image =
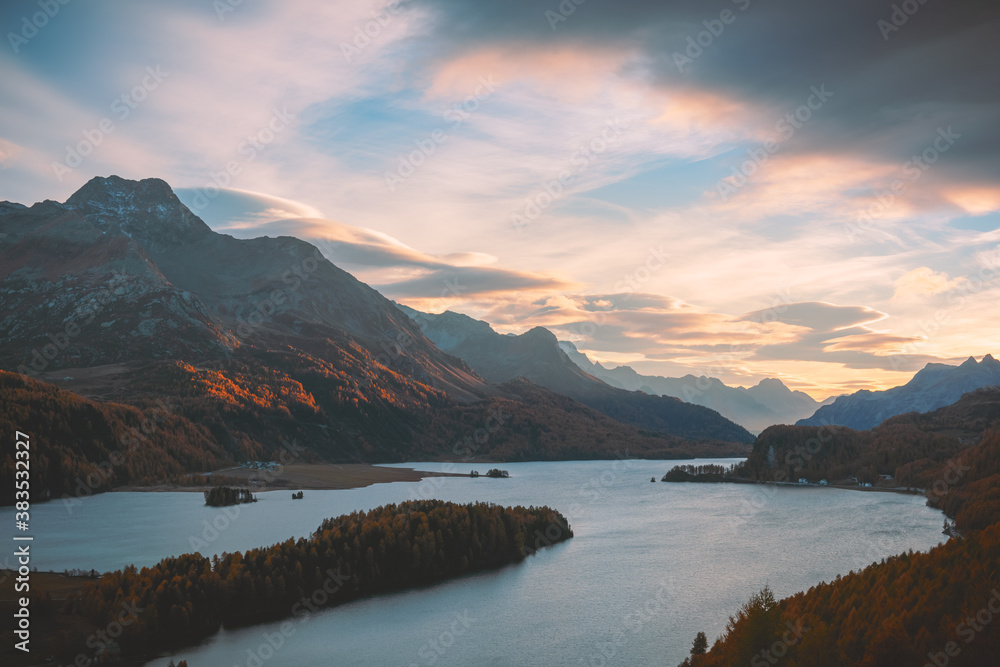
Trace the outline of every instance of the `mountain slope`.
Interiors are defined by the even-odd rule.
[[[773,424],[790,423],[814,413],[822,404],[803,392],[789,390],[780,380],[768,378],[751,388],[727,386],[716,378],[688,375],[678,378],[641,375],[629,366],[607,368],[591,360],[570,342],[560,341],[560,346],[571,360],[589,374],[622,389],[643,391],[650,394],[675,397],[684,401],[710,408],[753,432],[758,432]]]
[[[954,524],[945,523],[950,539],[926,552],[908,552],[873,563],[857,571],[779,601],[744,605],[707,653],[694,653],[681,667],[707,667],[766,663],[760,646],[784,645],[783,661],[789,665],[995,665],[1000,643],[1000,632],[983,612],[978,623],[973,617],[988,606],[995,608],[1000,576],[1000,388],[990,387],[967,394],[955,403],[927,414],[910,413],[893,417],[872,431],[854,431],[845,427],[779,426],[762,433],[746,466],[758,480],[780,479],[788,454],[801,460],[803,452],[815,454],[807,465],[819,464],[825,477],[841,463],[857,470],[896,464],[896,484],[925,488],[930,505],[941,508]],[[789,628],[806,627],[803,641],[787,642]]]
[[[928,413],[908,413],[892,417],[871,430],[856,430],[842,426],[773,426],[759,436],[747,461],[740,466],[739,475],[753,480],[770,481],[795,481],[801,478],[814,482],[824,479],[835,482],[855,477],[860,483],[869,482],[876,486],[929,488],[933,485],[943,463],[971,447],[1000,425],[1000,388],[988,387],[967,394],[953,404]],[[880,475],[890,476],[891,480],[880,480]]]
[[[616,388],[585,372],[567,356],[552,333],[539,326],[518,336],[497,334],[488,324],[458,313],[448,312],[438,315],[423,313],[403,306],[404,310],[439,348],[464,360],[478,373],[490,382],[501,383],[521,377],[541,386],[573,398],[616,419],[645,429],[659,431],[682,437],[752,442],[753,436],[743,428],[709,409],[672,398]]]
[[[39,467],[38,493],[72,487],[74,477],[104,463],[105,450],[91,446],[88,427],[77,436],[56,427],[80,414],[81,401],[92,401],[85,414],[128,408],[167,414],[206,457],[165,446],[126,477],[113,472],[106,484],[162,479],[222,463],[275,457],[291,443],[298,443],[301,459],[379,462],[472,456],[502,458],[611,458],[617,455],[686,457],[745,454],[748,447],[691,442],[662,433],[644,433],[566,397],[527,383],[491,385],[459,358],[443,353],[390,301],[323,258],[313,246],[289,237],[238,240],[212,231],[177,200],[167,184],[157,179],[134,181],[111,177],[93,179],[63,204],[47,201],[30,206],[0,204],[0,334],[0,369],[22,374],[5,378],[4,414],[45,415],[32,422],[47,465]],[[130,413],[128,419],[100,418],[106,447],[113,447],[129,434],[133,420],[155,431],[159,421]],[[15,385],[27,375],[46,384]],[[467,439],[475,438],[476,449],[468,453]],[[59,387],[58,399],[44,398]]]
[[[984,387],[1000,385],[1000,363],[987,353],[978,364],[972,356],[959,366],[931,363],[926,366],[904,385],[883,391],[862,390],[850,395],[838,397],[832,404],[821,408],[811,417],[800,420],[797,424],[818,426],[827,424],[847,426],[856,429],[871,429],[892,416],[910,412],[926,412],[952,404],[965,393]]]
[[[342,331],[377,354],[391,352],[393,365],[457,398],[470,400],[490,390],[465,365],[439,352],[390,301],[325,259],[314,246],[290,237],[241,240],[213,232],[178,200],[166,183],[156,178],[136,182],[114,177],[92,179],[62,205],[49,201],[0,217],[0,231],[10,235],[0,252],[0,278],[4,286],[5,315],[0,330],[7,340],[0,351],[0,365],[26,372],[161,358],[211,358],[228,355],[241,346],[309,341],[324,326]],[[44,351],[49,343],[63,348],[55,359],[48,360]],[[76,325],[69,332],[61,321]]]

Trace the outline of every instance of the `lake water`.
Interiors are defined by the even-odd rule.
[[[568,516],[576,537],[526,559],[523,563],[425,588],[370,598],[297,618],[283,627],[277,622],[218,634],[199,646],[177,653],[194,666],[440,665],[676,665],[686,656],[695,634],[702,629],[712,642],[723,630],[729,614],[766,583],[781,598],[907,549],[926,550],[941,542],[942,514],[926,507],[922,497],[816,488],[654,483],[674,464],[664,461],[505,463],[511,479],[429,478],[419,483],[394,483],[343,491],[306,491],[304,500],[291,500],[291,490],[258,494],[260,502],[235,508],[208,508],[198,493],[113,493],[90,497],[70,506],[58,501],[32,506],[33,564],[40,569],[91,568],[104,571],[134,563],[142,567],[183,552],[223,553],[309,535],[324,518],[414,498],[551,506]],[[2,509],[0,521],[8,532],[13,524],[13,508]],[[403,463],[424,470],[441,470],[445,463]],[[452,464],[461,473],[483,465]],[[163,667],[167,657],[148,664]]]

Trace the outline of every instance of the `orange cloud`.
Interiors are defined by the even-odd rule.
[[[936,272],[927,267],[918,267],[904,274],[894,281],[895,292],[892,299],[901,299],[930,296],[942,293],[959,287],[965,280],[960,277],[952,279],[945,272]]]
[[[946,195],[948,199],[971,215],[981,215],[995,211],[1000,210],[1000,188],[987,186],[979,186],[977,187],[959,187],[947,191]]]
[[[432,82],[426,93],[427,97],[449,98],[464,97],[472,93],[483,78],[491,77],[502,84],[510,82],[528,83],[539,90],[562,98],[567,101],[580,101],[594,96],[604,87],[606,79],[615,73],[628,58],[628,54],[618,49],[589,45],[586,49],[564,46],[552,49],[543,49],[514,45],[506,48],[490,47],[467,53],[446,62],[434,72]]]

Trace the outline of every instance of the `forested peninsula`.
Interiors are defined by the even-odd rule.
[[[77,660],[83,647],[85,660],[101,659],[108,651],[127,659],[145,658],[159,651],[190,645],[225,628],[290,617],[289,623],[302,620],[319,609],[369,595],[433,583],[448,578],[521,561],[536,550],[569,539],[573,534],[563,514],[546,507],[506,507],[485,503],[464,504],[427,500],[385,505],[369,512],[357,512],[326,520],[310,538],[293,539],[271,546],[209,558],[197,553],[165,559],[153,567],[131,567],[104,575],[67,599],[58,609],[48,600],[48,613],[76,617],[54,640],[54,655],[68,665]]]

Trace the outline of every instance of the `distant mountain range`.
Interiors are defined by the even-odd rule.
[[[980,388],[1000,385],[1000,363],[987,353],[978,364],[973,356],[958,366],[936,363],[929,363],[906,384],[883,391],[862,390],[849,395],[839,397],[831,404],[821,408],[811,417],[799,420],[796,424],[813,426],[832,425],[842,425],[858,430],[871,429],[893,416],[911,412],[925,413],[953,404],[966,393]]]
[[[418,324],[422,332],[442,350],[461,358],[481,376],[490,382],[499,383],[522,377],[533,383],[572,398],[621,421],[646,429],[663,430],[669,426],[674,434],[692,438],[705,438],[752,442],[754,437],[747,430],[711,409],[674,398],[616,387],[586,372],[570,359],[553,334],[545,328],[536,327],[520,335],[503,335],[494,331],[488,323],[451,311],[440,314],[427,314],[401,305],[403,310]]]
[[[510,460],[612,458],[617,454],[665,458],[748,453],[749,433],[714,412],[678,401],[652,403],[623,391],[597,409],[526,380],[486,378],[457,357],[442,351],[391,301],[326,260],[314,246],[292,237],[240,240],[214,232],[178,200],[167,183],[158,179],[132,181],[113,176],[92,179],[63,204],[49,200],[30,206],[0,201],[0,369],[21,375],[0,374],[4,413],[13,428],[32,428],[42,445],[32,459],[52,494],[97,471],[105,452],[124,452],[123,460],[97,476],[102,488],[246,459],[267,459],[297,441],[301,458],[371,462],[473,456]],[[566,359],[564,371],[586,375]],[[0,469],[14,460],[5,450]],[[643,413],[644,420],[630,419],[629,410]]]
[[[819,407],[833,400],[819,402],[804,392],[791,390],[778,379],[768,378],[749,388],[728,386],[716,378],[688,375],[678,378],[642,375],[627,365],[609,368],[592,361],[571,342],[561,341],[560,345],[572,361],[589,374],[621,389],[636,390],[655,395],[672,396],[685,401],[710,408],[753,432],[759,432],[773,424],[793,424],[797,420],[813,414]]]

